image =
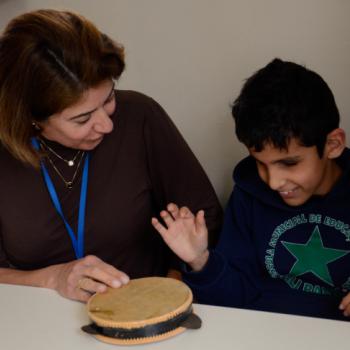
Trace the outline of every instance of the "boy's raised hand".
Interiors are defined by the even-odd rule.
[[[164,221],[166,227],[159,222],[156,218],[152,218],[152,223],[155,228],[161,235],[168,246],[184,261],[190,265],[192,269],[197,271],[202,269],[208,259],[209,254],[208,249],[208,231],[205,222],[203,209],[201,210],[195,215],[186,207],[182,207],[179,209],[177,205],[171,203],[167,205],[167,210],[162,211],[160,215]]]

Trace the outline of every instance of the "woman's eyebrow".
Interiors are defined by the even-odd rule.
[[[68,118],[69,121],[80,118],[81,117],[85,116],[92,113],[98,109],[98,108],[93,109],[93,110],[81,113],[72,117]],[[105,104],[109,99],[114,92],[114,90],[115,84],[113,83],[111,90],[108,95],[106,99],[104,100],[103,104]]]

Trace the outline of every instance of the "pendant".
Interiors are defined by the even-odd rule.
[[[73,187],[73,182],[69,181],[70,182],[66,182],[66,186],[68,189],[72,189]]]
[[[69,160],[68,162],[68,166],[72,167],[73,165],[74,167],[74,161],[73,160]]]

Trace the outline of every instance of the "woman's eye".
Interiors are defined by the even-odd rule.
[[[113,94],[105,101],[105,105],[113,101],[114,101],[114,97],[115,99],[114,94]]]
[[[75,123],[81,125],[82,125],[88,122],[90,118],[90,116],[86,116],[86,117],[79,119],[75,120]]]

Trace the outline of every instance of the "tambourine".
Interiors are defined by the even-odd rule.
[[[201,327],[201,321],[198,316],[193,313],[192,304],[193,299],[191,290],[182,282],[171,278],[159,277],[146,277],[148,278],[133,279],[128,284],[116,289],[109,288],[106,292],[93,295],[87,303],[87,310],[92,323],[82,327],[82,330],[109,344],[129,345],[149,343],[169,338],[183,332],[188,328],[197,329]]]

